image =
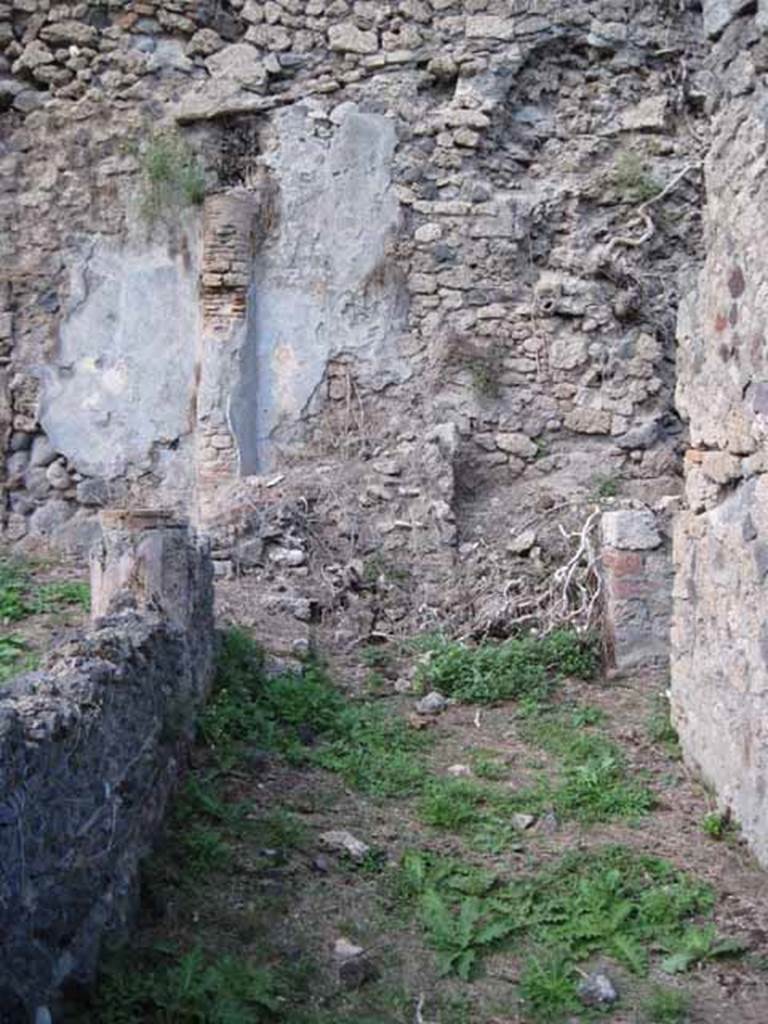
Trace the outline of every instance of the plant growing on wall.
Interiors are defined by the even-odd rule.
[[[204,168],[188,141],[176,131],[163,130],[151,134],[140,155],[141,175],[141,213],[144,220],[150,225],[159,220],[172,220],[183,208],[202,204],[205,197],[206,187]]]
[[[655,180],[650,172],[647,164],[641,155],[633,151],[625,151],[618,156],[612,170],[611,179],[620,199],[625,202],[632,203],[645,202],[657,196],[662,190],[662,186]]]

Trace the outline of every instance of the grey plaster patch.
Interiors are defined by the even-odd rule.
[[[99,240],[71,269],[71,301],[62,323],[56,360],[40,370],[42,387],[40,419],[54,449],[66,455],[74,467],[87,474],[111,478],[123,474],[130,465],[147,466],[154,444],[171,442],[189,430],[198,329],[197,271],[191,259],[169,254],[168,247],[154,244],[122,250]],[[196,252],[197,241],[190,241],[184,252]]]
[[[396,343],[405,323],[406,304],[398,280],[388,269],[384,244],[399,228],[399,206],[391,186],[391,163],[396,141],[394,122],[385,117],[348,110],[329,143],[315,135],[307,107],[298,105],[275,116],[279,144],[268,158],[279,191],[276,234],[257,255],[249,306],[248,335],[241,359],[240,382],[232,398],[230,416],[238,442],[243,474],[255,473],[269,463],[270,438],[299,420],[324,378],[327,360],[342,353],[354,357],[357,380],[376,389],[404,379],[409,372]]]

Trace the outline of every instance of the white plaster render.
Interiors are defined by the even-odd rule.
[[[42,387],[40,420],[54,448],[65,455],[76,469],[95,476],[117,477],[131,466],[149,468],[153,445],[172,442],[189,431],[198,327],[197,268],[180,254],[170,255],[166,244],[150,243],[122,248],[99,240],[71,267],[71,300],[61,326],[57,356],[40,371]],[[195,254],[199,244],[192,238],[184,250]]]
[[[358,113],[351,104],[329,144],[315,135],[307,107],[299,105],[275,117],[278,145],[266,158],[279,189],[276,232],[257,253],[249,305],[248,336],[243,354],[240,384],[233,397],[231,416],[240,451],[242,473],[259,472],[270,460],[270,441],[281,428],[297,423],[323,380],[328,360],[343,353],[354,355],[357,378],[375,390],[408,377],[408,368],[396,345],[404,323],[405,303],[398,280],[386,266],[386,240],[398,230],[399,206],[391,186],[391,162],[396,142],[394,122],[384,116]]]

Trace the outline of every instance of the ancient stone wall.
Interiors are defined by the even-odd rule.
[[[678,489],[682,426],[672,407],[678,269],[700,256],[699,156],[706,131],[699,14],[663,0],[641,6],[625,0],[429,0],[179,3],[0,1],[0,100],[2,124],[0,230],[8,279],[0,290],[0,411],[7,441],[5,537],[23,549],[46,541],[81,550],[94,533],[94,508],[131,502],[196,511],[213,530],[218,572],[255,570],[330,608],[339,594],[310,595],[302,571],[321,562],[327,578],[350,578],[349,565],[384,558],[426,585],[471,619],[486,598],[453,589],[470,578],[542,577],[561,555],[557,508],[582,521],[590,502],[615,493],[652,504]],[[179,130],[204,171],[205,191],[147,218],[148,161],[158,129]],[[450,466],[425,440],[435,430],[450,438]],[[515,537],[535,519],[535,542],[521,551]],[[287,516],[294,525],[282,536],[274,524]]]
[[[88,633],[66,641],[48,656],[41,670],[16,678],[4,688],[0,701],[0,855],[3,867],[0,883],[0,1006],[6,1020],[28,1020],[36,1008],[48,1005],[62,986],[90,981],[103,940],[123,936],[138,906],[138,866],[159,831],[168,798],[183,766],[197,711],[210,685],[213,647],[212,580],[208,550],[190,539],[187,528],[145,516],[110,520],[94,563],[95,611],[105,613]]]
[[[721,808],[730,810],[763,863],[768,863],[768,805],[765,788],[767,739],[768,629],[765,612],[768,533],[766,517],[767,357],[764,315],[768,280],[762,243],[767,234],[768,166],[766,162],[765,77],[768,67],[765,11],[742,3],[705,2],[705,23],[714,43],[709,64],[713,140],[706,161],[706,262],[697,280],[690,282],[680,321],[678,406],[689,423],[691,446],[685,460],[687,510],[677,520],[675,536],[675,603],[673,628],[672,695],[675,717],[686,755],[715,789]]]

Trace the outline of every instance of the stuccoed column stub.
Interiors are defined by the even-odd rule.
[[[191,533],[188,523],[167,512],[151,510],[110,510],[101,513],[102,538],[91,554],[91,608],[94,621],[127,608],[166,619],[184,631],[193,628],[201,604],[211,597],[212,587],[207,542],[199,540]]]

